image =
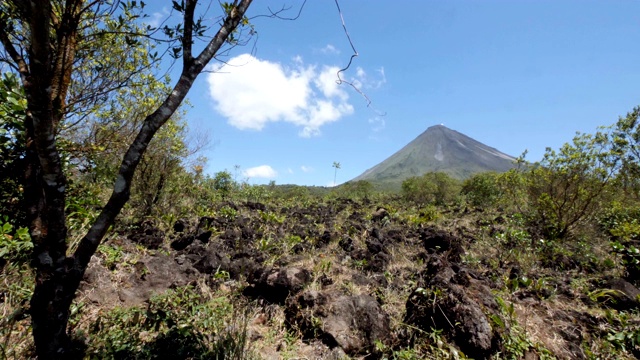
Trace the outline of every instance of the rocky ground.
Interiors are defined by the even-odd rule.
[[[228,202],[216,205],[209,217],[176,220],[169,229],[150,221],[117,231],[104,243],[90,264],[78,298],[78,315],[72,325],[87,356],[99,357],[135,358],[145,351],[157,358],[200,358],[204,350],[209,358],[227,348],[227,358],[302,359],[382,358],[407,359],[432,358],[598,359],[640,357],[638,308],[640,291],[605,259],[610,255],[594,246],[584,253],[574,249],[546,250],[512,216],[464,208],[425,212],[415,208],[402,209],[391,202],[378,203],[339,199],[320,203],[287,206]],[[126,347],[127,336],[135,338],[135,346]],[[201,307],[187,306],[186,300],[205,304]],[[157,300],[168,291],[174,294]],[[179,290],[189,288],[189,296]]]

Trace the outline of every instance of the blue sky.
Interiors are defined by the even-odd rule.
[[[239,167],[238,176],[252,183],[266,183],[273,179],[278,184],[331,185],[334,178],[333,161],[341,163],[336,183],[346,182],[395,153],[433,124],[442,124],[515,157],[528,150],[527,160],[539,160],[547,147],[556,148],[571,140],[577,131],[594,132],[598,126],[610,125],[640,102],[640,0],[574,1],[551,0],[455,1],[340,1],[348,32],[359,54],[343,77],[356,85],[373,101],[371,105],[347,84],[336,85],[336,70],[347,65],[351,51],[334,1],[309,0],[296,22],[261,17],[251,20],[259,34],[253,50],[252,46],[234,48],[224,59],[227,63],[212,64],[213,72],[201,75],[188,97],[193,106],[186,115],[193,134],[207,134],[212,144],[201,154],[208,157],[207,174]],[[300,1],[254,1],[249,16],[268,14],[267,6],[277,10],[284,5],[294,7],[286,15],[294,16]],[[160,1],[154,1],[150,9],[158,18],[164,12]]]

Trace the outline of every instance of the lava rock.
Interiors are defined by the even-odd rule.
[[[254,276],[254,278],[249,280],[252,285],[245,289],[245,295],[256,298],[260,297],[272,303],[284,304],[285,300],[292,294],[296,293],[303,289],[311,280],[311,275],[309,271],[305,269],[294,267],[280,269],[271,269],[263,271],[259,276]]]
[[[287,321],[307,338],[320,337],[330,348],[339,347],[348,355],[353,356],[373,352],[376,340],[386,345],[391,343],[391,336],[389,316],[384,312],[375,298],[368,295],[347,296],[328,292],[307,291],[288,300],[285,314]]]

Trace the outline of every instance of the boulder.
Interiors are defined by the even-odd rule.
[[[377,222],[382,221],[385,217],[389,217],[389,214],[387,210],[383,208],[378,208],[372,215],[372,221]]]
[[[499,331],[508,329],[492,329],[490,317],[502,317],[494,297],[489,287],[474,274],[470,271],[455,265],[450,265],[444,256],[432,255],[427,261],[426,268],[422,273],[423,279],[410,295],[406,304],[405,322],[418,328],[427,331],[434,329],[442,329],[445,336],[456,344],[467,356],[477,359],[487,358],[496,348],[500,341]]]
[[[249,278],[250,286],[245,289],[245,295],[252,297],[260,297],[272,303],[284,304],[285,300],[291,295],[296,293],[303,289],[311,280],[311,275],[308,270],[295,267],[289,267],[291,268],[258,270],[254,271],[254,275]]]
[[[379,341],[386,345],[390,345],[391,335],[389,317],[381,308],[376,299],[368,295],[357,295],[351,296],[329,292],[320,292],[311,290],[288,299],[285,312],[288,323],[297,329],[307,338],[321,338],[324,343],[333,348],[339,347],[348,355],[353,356],[370,353],[374,350],[375,342]]]
[[[606,280],[605,284],[608,289],[615,290],[611,293],[612,301],[610,305],[611,307],[621,311],[626,311],[636,309],[640,307],[640,290],[624,279],[618,278],[611,278]]]
[[[138,228],[129,235],[129,239],[133,242],[141,245],[149,249],[155,250],[159,248],[164,241],[165,237],[165,233],[161,230],[156,227],[150,222],[143,222]]]

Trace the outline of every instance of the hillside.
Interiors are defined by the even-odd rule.
[[[430,127],[415,139],[391,156],[352,180],[353,181],[365,180],[380,185],[399,188],[402,181],[409,177],[422,175],[428,172],[444,172],[457,179],[465,179],[476,173],[489,171],[504,172],[514,167],[515,158],[477,141],[461,133],[441,125],[436,125]]]

